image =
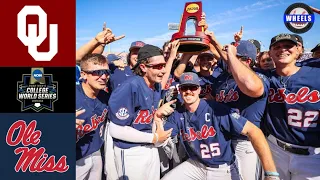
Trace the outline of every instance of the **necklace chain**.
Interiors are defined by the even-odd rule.
[[[289,79],[290,79],[292,75],[290,75],[284,82],[284,76],[281,76],[280,78],[280,82],[284,87],[285,89],[287,84],[287,83]]]

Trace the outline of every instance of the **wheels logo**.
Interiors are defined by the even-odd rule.
[[[315,18],[313,11],[311,10],[309,6],[303,3],[297,3],[290,5],[286,10],[284,14],[284,23],[285,25],[291,32],[299,34],[304,33],[310,30],[314,24]]]

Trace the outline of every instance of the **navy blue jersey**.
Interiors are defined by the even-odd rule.
[[[270,77],[270,86],[267,110],[266,121],[265,126],[268,132],[277,138],[288,143],[304,146],[320,147],[320,125],[319,120],[320,98],[320,80],[319,76],[320,72],[320,68],[314,68],[306,66],[302,66],[299,71],[292,75],[284,78],[276,74],[276,71],[271,72]]]
[[[299,62],[297,62],[296,65],[300,67],[303,66],[315,67],[319,68],[320,66],[320,58],[312,58]]]
[[[97,97],[98,98],[93,99],[86,96],[84,92],[81,84],[76,86],[76,110],[86,109],[85,113],[81,114],[76,118],[86,120],[83,124],[78,126],[76,130],[76,160],[80,159],[97,151],[100,149],[104,141],[103,140],[104,125],[108,110],[107,104],[109,96],[109,94],[101,90]]]
[[[260,123],[265,111],[270,83],[266,76],[259,73],[257,73],[261,79],[263,83],[264,87],[264,92],[262,96],[258,98],[254,98],[246,95],[240,90],[231,73],[225,72],[217,78],[216,82],[213,87],[214,94],[215,100],[218,102],[224,103],[228,106],[237,110],[240,114],[242,116],[246,118],[258,127],[260,127]],[[248,139],[245,136],[235,137],[235,138]]]
[[[215,67],[214,67],[212,76],[215,78],[217,78],[220,74],[224,72],[224,71],[221,67],[217,66]]]
[[[110,68],[112,73],[110,77],[109,82],[111,90],[112,91],[113,91],[125,81],[135,75],[130,68],[130,66],[126,66],[123,70],[113,67],[114,66],[110,66]]]
[[[167,130],[173,127],[172,137],[178,135],[189,157],[200,162],[209,167],[214,165],[218,165],[226,163],[231,163],[234,157],[234,152],[231,146],[231,136],[238,135],[242,132],[244,126],[247,121],[244,117],[242,117],[236,112],[224,105],[213,101],[206,101],[201,99],[197,110],[193,113],[188,112],[184,107],[177,109],[168,119],[164,125],[164,129]]]
[[[122,126],[130,126],[140,131],[151,133],[152,132],[153,116],[154,112],[158,107],[160,101],[161,95],[161,85],[157,83],[155,85],[155,90],[150,89],[147,85],[144,79],[140,76],[133,76],[112,92],[109,102],[109,111],[108,116],[111,121],[115,124]],[[142,145],[144,144],[138,143],[127,142],[114,138],[113,137],[114,143],[117,147],[125,149],[136,146]]]
[[[199,97],[202,98],[206,96],[207,94],[211,94],[212,92],[212,85],[214,84],[215,80],[215,79],[212,75],[208,76],[203,76],[199,73],[197,73],[198,76],[200,81],[198,82],[200,82],[201,90]]]

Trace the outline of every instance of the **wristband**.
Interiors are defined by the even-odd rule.
[[[159,142],[158,141],[158,134],[156,133],[154,133],[156,137],[156,142],[155,143]]]
[[[273,172],[265,171],[265,176],[279,176],[279,173],[275,172]]]

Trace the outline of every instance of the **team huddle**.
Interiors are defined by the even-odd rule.
[[[320,100],[320,81],[317,77],[320,73],[320,43],[313,50],[313,58],[297,62],[303,52],[303,41],[301,36],[294,34],[278,34],[271,39],[268,52],[260,52],[260,43],[256,40],[241,40],[242,29],[235,36],[235,42],[224,46],[219,43],[214,34],[205,27],[205,33],[210,39],[210,49],[204,52],[192,54],[179,54],[179,40],[164,43],[163,49],[140,41],[132,42],[126,62],[114,54],[110,54],[106,57],[102,55],[105,45],[123,38],[124,36],[115,37],[111,29],[104,27],[102,32],[77,51],[77,61],[79,66],[78,83],[76,87],[76,180],[126,179],[131,180],[169,180],[173,179],[234,180],[282,179],[287,180],[320,179],[320,122],[319,118]]]

